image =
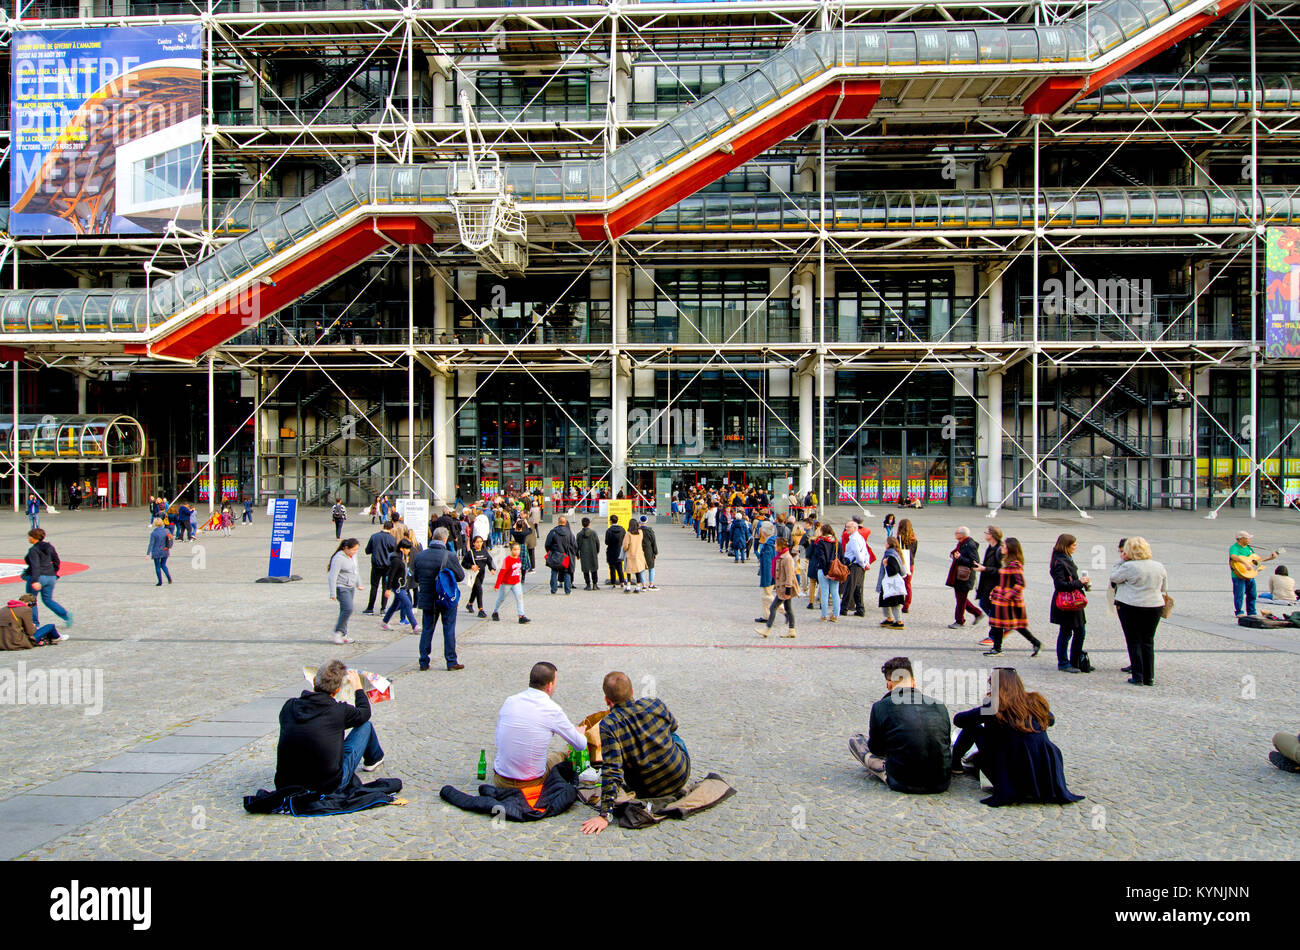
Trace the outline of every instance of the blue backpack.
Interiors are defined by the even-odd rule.
[[[457,581],[450,567],[444,567],[439,573],[435,581],[435,601],[439,608],[454,609],[458,606],[461,592]]]

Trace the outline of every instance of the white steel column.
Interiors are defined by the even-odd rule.
[[[620,358],[619,343],[626,341],[629,285],[629,276],[626,271],[618,266],[618,241],[611,243],[610,291],[611,295],[611,325],[612,337],[610,379],[611,391],[611,497],[617,497],[618,492],[624,489],[627,482],[627,424],[628,386],[620,386]]]
[[[1033,517],[1038,518],[1039,500],[1039,342],[1038,334],[1039,288],[1039,263],[1041,224],[1039,217],[1040,173],[1039,139],[1040,135],[1040,118],[1036,116],[1034,120],[1033,189],[1033,225],[1034,229],[1032,267],[1032,340],[1031,363],[1032,380],[1031,391],[1032,408],[1031,415],[1031,492]]]
[[[447,408],[447,377],[442,373],[436,371],[433,375],[431,419],[434,437],[432,454],[434,464],[433,479],[434,505],[448,506],[454,501],[449,488],[448,471],[448,458],[450,454],[447,449],[453,434],[449,430]],[[436,512],[432,514],[441,514],[440,510]]]
[[[414,247],[408,244],[408,343],[407,352],[408,398],[407,431],[408,478],[407,497],[413,499],[415,495],[415,439],[414,428],[415,362],[414,335]],[[412,71],[408,64],[408,77]]]
[[[1259,342],[1257,328],[1259,287],[1258,276],[1258,257],[1263,229],[1261,225],[1262,211],[1259,205],[1258,178],[1258,109],[1256,85],[1257,79],[1255,2],[1249,4],[1250,32],[1251,142],[1250,164],[1251,210],[1252,229],[1250,255],[1250,312],[1251,332],[1250,359],[1250,389],[1249,476],[1250,518],[1255,519],[1257,512],[1257,490],[1260,482],[1256,474],[1258,451],[1258,431],[1261,421],[1258,417],[1259,406],[1258,393]]]
[[[255,370],[254,375],[254,410],[252,415],[253,423],[253,474],[252,499],[255,509],[259,501],[260,475],[260,468],[261,464],[260,453],[261,423],[262,375],[261,370]]]
[[[19,452],[19,360],[15,359],[12,364],[12,387],[13,407],[11,437],[11,458],[13,473],[13,507],[16,514],[20,509],[19,497],[20,493]]]
[[[214,500],[217,492],[216,473],[215,428],[214,418],[215,410],[214,379],[214,355],[209,352],[207,381],[208,387],[208,417],[207,424],[209,492],[208,505],[209,515],[214,511]]]

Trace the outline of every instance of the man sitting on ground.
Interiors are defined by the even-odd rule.
[[[384,754],[370,720],[371,708],[357,672],[349,670],[341,660],[334,659],[316,671],[312,691],[304,691],[300,697],[286,701],[279,715],[280,729],[275,778],[276,789],[299,787],[327,795],[350,783],[359,763],[365,771],[372,771],[384,760]],[[355,706],[337,701],[335,697],[343,687],[353,690]],[[349,728],[351,732],[345,739],[344,734]]]
[[[856,734],[849,741],[850,751],[871,773],[896,791],[919,794],[944,792],[949,788],[951,757],[950,726],[951,719],[944,704],[927,697],[916,688],[910,658],[896,657],[885,662],[881,669],[887,683],[887,693],[871,707],[868,737]]]
[[[553,699],[557,684],[557,668],[549,662],[538,662],[531,669],[528,689],[507,698],[500,709],[495,736],[494,782],[497,787],[520,789],[531,806],[535,805],[547,774],[567,757],[564,751],[548,751],[552,735],[558,735],[576,750],[587,750],[588,744],[585,733],[568,720],[562,709]]]
[[[625,789],[635,797],[650,798],[673,795],[685,786],[690,774],[690,758],[684,743],[677,735],[677,721],[660,699],[649,697],[634,700],[632,684],[623,672],[611,672],[603,680],[603,691],[609,711],[599,723],[600,752],[603,763],[599,815],[586,821],[581,828],[585,834],[598,834],[608,827],[619,791]]]

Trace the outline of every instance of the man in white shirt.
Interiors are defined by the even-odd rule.
[[[474,520],[471,539],[481,537],[484,539],[485,543],[489,542],[491,531],[491,522],[487,515],[482,511],[478,511]]]
[[[499,713],[496,734],[496,753],[493,767],[495,785],[504,788],[538,787],[552,768],[568,757],[564,751],[548,751],[552,735],[558,735],[576,750],[586,749],[588,744],[584,732],[568,720],[562,709],[552,698],[556,688],[557,668],[549,662],[538,662],[531,669],[529,688],[506,699]]]
[[[853,613],[860,617],[865,616],[863,593],[865,572],[870,562],[866,542],[860,532],[861,522],[855,517],[849,524],[849,535],[844,547],[844,560],[849,564],[849,578],[845,581],[841,601],[841,614]]]

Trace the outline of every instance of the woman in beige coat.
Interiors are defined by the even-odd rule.
[[[634,518],[629,525],[623,544],[624,558],[623,567],[626,580],[624,587],[625,593],[642,592],[645,588],[643,581],[646,563],[643,551],[643,535],[641,534],[639,521]],[[635,579],[635,584],[631,583]]]

